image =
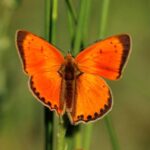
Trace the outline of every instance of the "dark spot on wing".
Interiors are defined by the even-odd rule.
[[[50,106],[51,106],[51,104],[48,100],[47,104]]]
[[[101,53],[102,55],[103,51],[102,48],[101,50],[100,48],[99,53]]]
[[[113,51],[116,53],[118,53],[118,50]]]
[[[107,110],[109,106],[105,104],[104,107],[106,110]]]
[[[104,88],[106,88],[106,86],[104,85],[101,86]]]
[[[114,48],[117,48],[117,45],[114,45]]]
[[[102,113],[103,115],[104,111],[101,107],[100,112],[101,115]]]
[[[90,116],[89,114],[87,117],[87,120],[91,120],[92,118],[91,114]]]
[[[40,100],[44,102],[45,100],[45,98],[44,97],[39,98],[42,99]]]
[[[79,115],[78,117],[77,115],[78,120],[83,120],[84,116],[83,115]]]
[[[40,49],[41,51],[42,54],[44,49],[42,45]]]
[[[58,109],[57,105],[55,103],[54,108],[54,109]]]
[[[82,115],[78,115],[77,118],[76,122],[75,123],[79,121],[88,122],[89,122],[93,120],[97,120],[95,119],[100,118],[109,111],[112,106],[112,99],[110,91],[109,92],[109,97],[107,103],[102,107],[104,108],[100,108],[99,112],[95,112],[92,114],[86,116]]]
[[[99,116],[97,112],[95,112],[94,115],[95,119],[96,118]]]

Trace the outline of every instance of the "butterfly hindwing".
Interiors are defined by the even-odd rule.
[[[123,34],[121,35],[113,36],[104,40],[97,42],[94,44],[90,46],[77,55],[77,56],[75,59],[77,62],[79,69],[85,72],[99,75],[107,78],[113,80],[120,78],[123,68],[128,57],[131,45],[130,38],[127,34]]]
[[[98,119],[99,118],[103,116],[110,110],[111,110],[112,104],[112,99],[110,90],[108,86],[103,79],[96,75],[89,74],[87,73],[83,73],[77,80],[77,93],[76,102],[73,110],[70,116],[71,119],[73,124],[76,124],[80,122],[80,121],[87,122]]]
[[[35,95],[42,102],[52,110],[55,109],[59,115],[60,114],[63,112],[58,108],[62,108],[59,104],[59,100],[60,90],[61,80],[59,75],[58,72],[57,72],[64,60],[63,56],[61,54],[55,47],[44,40],[31,33],[26,31],[21,30],[17,32],[17,45],[18,49],[23,65],[25,72],[29,75],[30,79],[30,86],[32,91]]]

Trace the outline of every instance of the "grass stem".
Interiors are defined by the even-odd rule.
[[[69,14],[70,14],[72,19],[75,25],[77,22],[77,16],[73,6],[71,0],[66,0],[67,8],[68,6]]]
[[[101,15],[100,19],[101,17],[100,21],[99,36],[100,39],[104,38],[104,37],[106,30],[107,23],[108,13],[109,8],[110,0],[103,0],[102,3]]]
[[[89,31],[88,33],[89,29],[89,23],[90,19],[89,21],[90,17],[92,4],[92,0],[87,0],[86,5],[84,8],[85,8],[84,24],[83,27],[83,37],[82,40],[84,49],[87,45],[88,43]]]
[[[112,145],[112,149],[115,150],[119,150],[120,148],[117,138],[117,136],[115,132],[115,129],[113,128],[112,121],[110,117],[111,116],[106,116],[104,122],[105,120],[105,123],[107,130],[108,131],[110,140]]]
[[[44,111],[45,123],[45,150],[52,150],[52,138],[53,132],[52,134],[53,130],[52,131],[53,125],[52,123],[53,119],[53,115],[48,108],[44,107]],[[51,36],[50,38],[51,32],[50,33],[51,24],[51,1],[47,0],[45,0],[45,39],[50,42],[51,42]]]
[[[81,47],[82,35],[83,35],[84,21],[86,6],[87,0],[83,0],[81,1],[80,2],[80,9],[78,15],[78,19],[76,29],[74,41],[74,45],[72,51],[73,55],[76,56],[76,54],[80,52]]]

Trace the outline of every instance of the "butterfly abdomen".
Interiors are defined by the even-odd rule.
[[[76,81],[75,80],[69,81],[71,80],[66,80],[65,83],[65,93],[64,97],[65,95],[66,106],[66,110],[70,111],[68,112],[72,111],[73,105],[73,104],[75,101],[76,97],[75,92],[76,94]]]
[[[58,71],[62,79],[61,86],[60,101],[61,103],[59,104],[65,104],[66,108],[67,113],[68,112],[72,112],[74,110],[73,106],[74,107],[76,99],[76,80],[80,74],[80,72],[77,67],[77,66],[74,61],[74,58],[69,54],[68,54],[63,65],[61,67],[59,71]]]

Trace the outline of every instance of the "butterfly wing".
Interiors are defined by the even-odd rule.
[[[77,93],[76,102],[73,111],[70,115],[71,120],[73,124],[76,124],[80,122],[80,121],[87,122],[95,120],[102,117],[104,115],[110,110],[111,110],[112,104],[112,99],[110,90],[108,86],[103,79],[96,75],[89,74],[87,73],[83,73],[82,76],[81,74],[77,80]]]
[[[125,34],[121,35],[113,36],[104,40],[98,42],[90,46],[77,55],[77,56],[75,59],[77,63],[80,70],[84,72],[89,73],[95,74],[114,80],[120,78],[123,67],[124,66],[129,54],[131,42],[129,41],[131,41],[129,36]]]
[[[26,31],[21,30],[17,32],[17,45],[18,49],[23,65],[24,70],[30,77],[30,86],[32,91],[35,95],[36,97],[40,99],[40,101],[50,108],[51,110],[55,109],[60,115],[62,112],[61,108],[59,101],[59,96],[61,83],[61,79],[57,71],[58,71],[60,67],[64,60],[64,59],[61,53],[53,46],[41,38],[31,33]]]

